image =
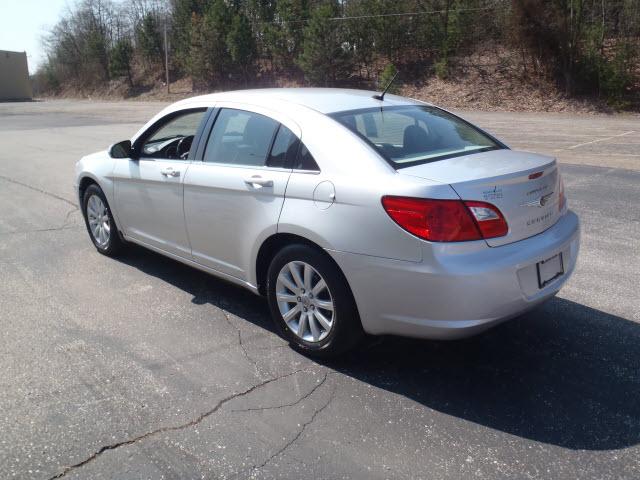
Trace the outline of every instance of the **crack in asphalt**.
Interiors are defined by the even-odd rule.
[[[74,207],[66,213],[64,221],[62,225],[58,227],[44,228],[40,229],[24,230],[3,233],[2,235],[24,234],[31,233],[58,231],[72,229],[72,225],[69,225],[69,220],[72,214],[78,211],[79,209],[78,205],[63,197],[22,182],[16,180],[6,176],[0,175],[0,179],[4,180],[11,183],[16,184],[66,203]]]
[[[80,230],[80,227],[66,225],[61,227],[55,227],[42,229],[26,230],[21,230],[9,232],[0,233],[0,235],[5,236],[9,235],[28,234],[33,233],[50,232],[54,231],[73,230]]]
[[[4,236],[9,235],[24,234],[35,233],[48,232],[79,229],[79,226],[69,225],[69,219],[72,214],[78,211],[78,207],[74,206],[71,210],[66,213],[64,222],[61,226],[57,227],[44,228],[40,229],[24,230],[20,230],[11,232],[7,232],[0,234]]]
[[[300,397],[295,401],[291,403],[270,406],[264,407],[256,407],[244,409],[232,409],[231,412],[248,412],[259,411],[272,410],[284,408],[292,407],[300,403],[309,397],[325,383],[330,372],[326,372],[322,380],[315,385],[307,393]]]
[[[47,232],[79,229],[79,226],[69,225],[69,217],[74,213],[78,211],[78,207],[74,206],[71,210],[66,213],[64,222],[61,226],[57,227],[43,228],[39,229],[25,230],[21,230],[1,233],[0,235],[10,235],[23,234],[34,233]]]
[[[0,179],[19,185],[32,190],[51,197],[64,202],[70,205],[75,207],[77,210],[77,204],[61,196],[55,194],[22,182],[0,174]]]
[[[262,373],[257,361],[250,356],[243,342],[242,334],[239,328],[235,327],[237,328],[239,346],[248,362],[252,364],[255,370],[255,373],[258,378],[263,378]],[[227,313],[225,311],[225,317],[227,317]]]
[[[240,328],[233,323],[230,317],[228,312],[224,309],[222,305],[218,304],[216,306],[220,309],[226,321],[231,327],[237,331],[238,337],[238,344],[243,353],[243,354],[246,359],[254,368],[256,376],[261,379],[264,378],[263,373],[260,368],[257,361],[250,356],[243,341],[242,334]]]
[[[103,446],[80,462],[67,466],[59,473],[48,478],[53,480],[65,477],[69,473],[94,461],[104,453],[125,446],[130,445],[162,433],[176,431],[195,426],[221,409],[224,405],[233,400],[249,394],[266,385],[301,372],[310,367],[306,367],[287,374],[267,379],[243,391],[232,394],[219,401],[214,407],[188,422],[178,425],[161,427],[129,439]],[[64,223],[58,227],[11,232],[9,234],[29,233],[59,231],[74,228],[68,224],[71,215],[79,210],[78,205],[68,199],[42,189],[8,177],[0,175],[0,179],[16,184],[71,205],[73,208],[66,213]],[[333,399],[335,392],[335,387],[329,398],[325,404],[314,412],[309,420],[303,424],[296,434],[280,448],[259,465],[251,467],[249,471],[258,470],[262,468],[293,445],[301,436],[309,425],[314,422],[317,416],[329,406]],[[238,332],[238,344],[246,360],[254,367],[256,376],[261,379],[265,378],[257,361],[251,357],[243,340],[241,329],[233,323],[228,313],[221,305],[217,305],[229,325]],[[292,407],[307,399],[326,383],[329,373],[327,371],[322,379],[305,394],[292,403],[264,407],[234,410],[232,412],[239,412],[260,411]]]
[[[233,478],[236,478],[243,473],[250,471],[258,471],[284,452],[297,442],[309,425],[313,423],[319,414],[323,412],[332,402],[334,398],[336,390],[335,385],[327,401],[323,406],[316,410],[307,422],[303,423],[301,427],[296,434],[279,449],[271,455],[262,463],[243,470],[235,474]]]
[[[69,210],[65,216],[65,220],[63,226],[67,226],[68,223],[71,215],[79,210],[79,207],[76,205],[74,205],[72,209],[70,211]]]
[[[162,427],[147,432],[130,439],[103,446],[85,459],[75,464],[66,467],[59,473],[48,478],[51,480],[62,478],[72,471],[82,467],[90,463],[95,460],[106,451],[115,450],[121,447],[133,444],[161,433],[176,431],[195,426],[207,418],[215,413],[227,403],[237,398],[245,396],[266,385],[282,379],[290,377],[310,368],[306,367],[292,372],[265,380],[243,391],[235,393],[224,398],[217,403],[214,407],[188,422],[179,425]]]

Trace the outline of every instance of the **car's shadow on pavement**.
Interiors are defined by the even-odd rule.
[[[432,342],[390,338],[370,349],[357,352],[333,367],[339,371],[365,382],[410,398],[432,409],[520,437],[572,449],[605,450],[625,448],[640,443],[640,325],[564,299],[555,298],[523,317],[506,323],[480,336],[456,342]]]
[[[371,341],[351,354],[337,360],[323,361],[324,365],[355,379],[408,398],[431,409],[523,438],[571,449],[602,450],[620,449],[640,444],[640,324],[560,298],[555,298],[523,317],[510,321],[479,336],[454,342],[423,341],[390,337]],[[266,330],[274,331],[264,300],[242,289],[140,248],[136,248],[120,260],[192,294],[195,304],[212,303]]]

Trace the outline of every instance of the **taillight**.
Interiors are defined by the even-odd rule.
[[[451,242],[477,240],[505,235],[509,229],[500,211],[495,206],[484,202],[452,200],[424,199],[407,197],[383,196],[382,201],[384,209],[397,224],[409,232],[423,239],[438,242]]]

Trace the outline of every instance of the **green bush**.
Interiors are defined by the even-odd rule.
[[[449,67],[447,58],[446,57],[439,60],[434,63],[434,69],[437,77],[444,80],[448,77],[449,73]]]

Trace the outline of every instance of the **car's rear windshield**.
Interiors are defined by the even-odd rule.
[[[372,144],[396,169],[448,158],[497,149],[506,148],[478,129],[461,119],[436,107],[416,105],[406,105],[355,110],[333,113],[332,117]]]

